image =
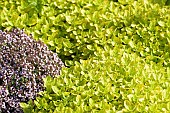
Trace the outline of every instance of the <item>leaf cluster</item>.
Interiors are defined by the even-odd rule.
[[[156,111],[154,112],[165,112],[170,111],[170,104],[169,93],[170,89],[169,78],[170,70],[162,67],[161,65],[156,65],[153,61],[151,64],[147,64],[144,59],[141,58],[134,53],[128,54],[125,50],[121,49],[120,50],[118,46],[113,49],[109,49],[108,51],[100,50],[96,53],[98,57],[94,57],[87,60],[81,60],[80,63],[76,61],[76,65],[69,68],[63,68],[61,76],[52,80],[51,76],[44,79],[46,90],[47,91],[43,92],[41,97],[37,97],[36,102],[35,100],[36,108],[34,109],[30,109],[31,104],[26,104],[22,107],[29,112],[35,113],[40,112],[59,113],[88,113],[103,113],[107,112],[111,113],[120,112],[132,112],[136,113],[140,112],[145,113]]]
[[[50,49],[58,53],[59,57],[64,61],[65,61],[67,66],[75,65],[73,61],[78,61],[81,59],[87,59],[94,56],[94,52],[99,48],[104,48],[106,44],[107,46],[112,47],[116,44],[120,45],[125,48],[128,48],[128,52],[134,51],[140,56],[158,63],[159,62],[166,66],[170,65],[169,62],[169,26],[170,22],[169,15],[170,11],[168,7],[162,7],[157,4],[150,4],[150,2],[141,2],[133,0],[125,1],[119,0],[119,2],[105,1],[96,0],[84,1],[80,0],[74,1],[67,0],[61,1],[50,1],[37,0],[37,2],[29,1],[28,3],[22,2],[10,2],[0,3],[6,6],[1,8],[1,19],[0,17],[1,28],[11,29],[13,27],[23,28],[27,30],[28,33],[32,33],[35,39],[39,39],[49,46]],[[35,11],[36,10],[28,7],[28,11],[22,9],[28,6],[22,4],[29,4],[27,3],[33,4],[29,7],[35,7],[33,6],[41,7],[39,10]]]
[[[68,68],[63,68],[61,76],[57,78],[46,77],[44,80],[44,86],[47,90],[39,94],[42,96],[36,98],[33,105],[31,101],[28,103],[21,103],[23,110],[27,113],[41,112],[58,113],[76,112],[80,113],[93,112],[109,113],[132,112],[136,113],[140,112],[144,113],[153,112],[169,112],[170,110],[169,90],[170,60],[170,10],[168,6],[164,6],[157,4],[152,4],[150,0],[118,0],[118,2],[114,2],[110,0],[40,0],[34,1],[30,0],[26,1],[19,1],[13,2],[12,0],[8,2],[0,2],[0,11],[2,12],[0,18],[0,28],[5,29],[10,29],[14,27],[24,28],[28,33],[32,33],[34,38],[35,39],[43,41],[52,51],[57,52],[59,57],[63,60]]]

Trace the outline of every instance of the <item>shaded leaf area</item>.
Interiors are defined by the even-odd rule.
[[[149,2],[130,0],[132,1],[127,1],[119,0],[118,2],[97,0],[84,1],[80,0],[73,1],[71,0],[56,1],[50,0],[39,0],[39,6],[37,1],[30,1],[28,2],[24,1],[20,2],[1,2],[2,5],[0,9],[2,13],[1,14],[0,22],[1,28],[10,29],[13,27],[25,28],[28,33],[32,33],[35,39],[40,40],[47,44],[52,51],[57,52],[59,56],[68,66],[75,65],[73,61],[78,61],[81,59],[87,59],[94,56],[94,52],[99,48],[104,48],[106,45],[112,48],[115,45],[120,45],[120,48],[127,48],[127,53],[136,52],[140,56],[144,58],[149,61],[154,61],[154,62],[163,64],[165,66],[169,66],[169,37],[169,25],[170,21],[169,17],[170,11],[168,7],[159,6],[158,4],[152,4]],[[28,6],[28,4],[32,4],[30,7],[36,8],[37,7],[42,7],[38,10],[28,8],[28,12],[24,8]]]
[[[148,0],[151,2],[155,4],[158,4],[162,6],[166,6],[170,5],[170,0]]]
[[[116,46],[114,49],[109,49],[107,52],[102,49],[96,52],[97,57],[94,57],[87,60],[81,60],[80,63],[76,61],[76,65],[69,68],[63,68],[61,76],[55,79],[48,77],[44,79],[45,86],[47,90],[45,92],[41,93],[41,97],[37,97],[35,103],[36,109],[30,109],[31,104],[27,104],[23,108],[26,110],[30,110],[30,112],[35,112],[64,113],[94,113],[92,112],[98,113],[111,112],[109,113],[122,112],[132,112],[136,113],[140,112],[145,113],[156,111],[154,112],[166,112],[170,111],[169,104],[170,104],[169,93],[170,89],[169,76],[170,72],[169,68],[165,68],[160,65],[156,65],[153,61],[151,64],[147,64],[144,60],[133,53],[129,54],[124,50]]]

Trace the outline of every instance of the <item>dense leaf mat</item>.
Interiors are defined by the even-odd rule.
[[[143,112],[141,113],[156,112],[161,113],[170,112],[169,86],[170,82],[169,74],[170,75],[170,23],[170,10],[169,6],[163,6],[169,1],[157,1],[160,4],[153,4],[149,1],[155,1],[157,0],[118,0],[118,2],[114,2],[111,0],[36,0],[38,1],[30,0],[25,1],[13,0],[2,2],[0,2],[0,9],[1,13],[0,18],[0,29],[10,29],[14,27],[23,28],[29,34],[31,33],[36,40],[41,40],[64,61],[66,66],[59,77],[54,79],[48,77],[43,81],[47,91],[42,92],[40,97],[36,97],[36,101],[30,101],[29,104],[23,103],[21,105],[25,112],[36,112],[65,113],[69,112],[82,113],[96,112],[107,113],[122,113],[120,112],[134,113]]]
[[[62,70],[62,75],[55,79],[53,79],[50,77],[44,78],[46,90],[43,94],[42,92],[42,97],[38,97],[35,102],[36,108],[31,110],[32,104],[22,106],[27,110],[32,112],[39,112],[59,113],[57,112],[64,113],[74,112],[77,113],[103,113],[110,112],[108,113],[121,112],[139,112],[146,113],[155,111],[156,112],[161,112],[170,111],[170,97],[169,99],[170,91],[170,68],[165,68],[152,62],[148,65],[144,60],[133,53],[131,54],[126,53],[124,50],[119,49],[119,47],[115,47],[113,50],[109,49],[108,51],[100,50],[96,53],[96,57],[85,60],[81,60],[79,64],[77,61],[75,66],[70,68],[66,68]]]

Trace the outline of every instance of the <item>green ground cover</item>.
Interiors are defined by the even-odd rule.
[[[65,62],[66,67],[62,69],[61,75],[59,77],[55,78],[48,77],[44,79],[44,85],[46,88],[37,99],[28,103],[22,103],[21,106],[26,113],[69,113],[122,113],[136,113],[140,112],[145,113],[166,113],[170,112],[170,48],[170,9],[168,5],[168,1],[163,1],[159,4],[153,3],[141,0],[119,0],[119,2],[114,2],[110,0],[29,0],[25,1],[15,0],[10,0],[8,1],[0,2],[0,29],[10,29],[15,27],[23,29],[29,34],[31,33],[35,39],[43,41],[52,51],[56,52],[63,62]]]

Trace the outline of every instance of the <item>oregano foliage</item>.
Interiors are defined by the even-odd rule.
[[[46,45],[39,41],[34,40],[31,35],[29,36],[25,34],[23,30],[18,29],[14,29],[11,31],[5,31],[5,32],[0,30],[0,113],[21,113],[23,112],[20,107],[20,102],[28,102],[30,99],[33,100],[35,99],[39,92],[44,90],[43,83],[43,79],[48,75],[52,75],[50,76],[55,77],[55,75],[59,75],[61,69],[64,65],[63,63],[57,55],[57,54],[50,51]]]

